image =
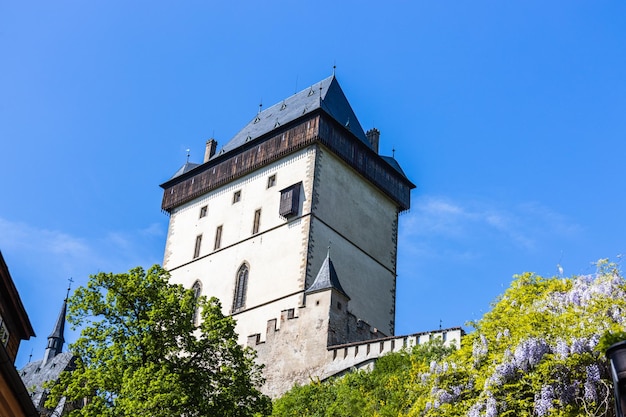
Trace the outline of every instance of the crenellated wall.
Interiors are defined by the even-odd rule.
[[[335,376],[339,376],[354,369],[364,369],[371,368],[376,359],[385,354],[424,343],[435,337],[442,337],[447,345],[454,344],[459,347],[463,330],[459,327],[428,332],[423,332],[405,336],[387,336],[350,313],[347,299],[337,291],[330,290],[307,295],[305,306],[283,310],[278,318],[268,320],[265,335],[259,334],[248,335],[248,345],[256,350],[258,362],[265,365],[264,374],[267,380],[261,391],[274,398],[280,396],[296,384],[303,385],[315,380],[322,380]]]

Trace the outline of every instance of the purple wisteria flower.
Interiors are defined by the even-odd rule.
[[[500,385],[515,379],[517,375],[517,368],[514,363],[510,362],[506,362],[496,366],[494,373],[491,377],[491,382],[497,385]]]
[[[554,393],[554,388],[550,385],[544,385],[541,390],[541,392],[535,395],[535,404],[534,409],[536,414],[541,417],[547,415],[553,407]]]
[[[487,390],[486,395],[486,399],[483,401],[479,401],[471,406],[467,414],[468,417],[498,417],[497,403],[491,392]],[[484,414],[481,413],[484,409]]]
[[[568,357],[570,353],[570,351],[568,343],[563,339],[559,338],[560,339],[557,339],[556,345],[554,351],[559,359],[564,359]]]
[[[584,399],[590,401],[596,402],[598,399],[598,386],[597,382],[600,381],[601,376],[600,374],[600,370],[597,364],[591,364],[586,367],[587,378],[584,384]]]
[[[516,348],[514,354],[514,361],[517,367],[523,371],[527,371],[538,364],[546,353],[550,353],[550,347],[546,341],[538,338],[530,338],[521,342]]]
[[[474,342],[473,349],[474,365],[477,366],[483,358],[487,355],[488,351],[488,344],[487,340],[485,336],[481,334],[480,336],[480,340]]]

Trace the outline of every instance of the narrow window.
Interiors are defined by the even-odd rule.
[[[199,217],[200,218],[206,217],[208,209],[209,208],[205,205],[206,206],[201,207]]]
[[[232,203],[234,204],[239,202],[241,199],[241,190],[236,190],[233,195],[233,199]]]
[[[252,234],[256,234],[259,232],[260,222],[261,213],[261,209],[258,209],[255,211],[253,225]]]
[[[267,188],[270,188],[275,186],[276,184],[276,174],[274,174],[268,177],[267,185]]]
[[[202,235],[198,235],[196,238],[195,244],[194,253],[193,257],[194,259],[199,257],[201,245],[202,237]]]
[[[279,214],[284,217],[288,217],[297,215],[299,210],[299,202],[300,194],[301,182],[281,190],[281,197],[279,210]]]
[[[239,269],[237,273],[234,296],[233,301],[233,306],[232,311],[235,312],[245,308],[245,303],[247,286],[248,276],[249,272],[247,264],[244,263]]]
[[[202,291],[202,286],[200,281],[196,280],[192,286],[192,290],[194,294],[195,301],[194,311],[192,320],[194,325],[198,325],[199,312],[198,305],[198,301]]]
[[[215,250],[219,249],[221,247],[222,229],[222,225],[221,225],[217,227],[215,236],[214,249]]]

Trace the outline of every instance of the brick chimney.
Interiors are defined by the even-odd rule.
[[[217,141],[212,138],[208,140],[207,139],[206,144],[205,153],[203,162],[207,163],[209,159],[215,154],[217,146]]]
[[[379,150],[379,142],[380,132],[377,128],[372,128],[366,132],[366,136],[370,144],[374,151],[378,154]]]

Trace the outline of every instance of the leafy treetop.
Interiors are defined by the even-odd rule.
[[[48,404],[56,404],[62,396],[75,404],[81,402],[84,406],[71,411],[71,416],[141,416],[152,417],[181,415],[190,416],[237,416],[268,415],[271,410],[271,401],[256,388],[262,383],[261,368],[255,364],[253,351],[238,345],[233,318],[222,315],[220,302],[216,298],[196,297],[193,291],[169,283],[169,273],[156,264],[147,271],[139,267],[122,274],[100,273],[91,276],[86,287],[79,287],[69,301],[68,321],[75,327],[82,327],[81,336],[70,348],[78,358],[75,372],[62,374],[59,382],[51,388]],[[201,320],[196,323],[195,312],[200,311]]]

